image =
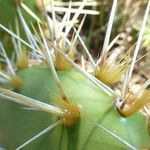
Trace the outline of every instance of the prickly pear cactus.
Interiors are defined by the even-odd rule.
[[[26,149],[48,149],[56,150],[61,149],[76,150],[80,150],[84,149],[88,150],[95,149],[109,149],[111,146],[111,149],[130,149],[125,145],[117,140],[113,137],[96,127],[95,122],[105,127],[117,135],[121,138],[128,142],[138,149],[145,148],[150,146],[150,138],[147,131],[146,126],[146,121],[145,117],[141,113],[137,113],[130,117],[126,118],[123,117],[115,110],[113,100],[84,76],[74,70],[69,70],[67,71],[57,71],[58,75],[68,99],[72,101],[78,105],[80,110],[80,116],[79,120],[75,125],[71,127],[67,127],[63,125],[60,125],[42,137],[25,148]],[[2,115],[1,116],[0,133],[1,136],[0,141],[1,145],[7,149],[15,149],[19,145],[39,132],[51,124],[59,119],[59,118],[54,115],[49,114],[39,111],[22,109],[21,105],[12,103],[11,101],[7,101],[1,100],[0,110]],[[52,91],[57,95],[59,94],[56,86],[50,71],[48,67],[42,65],[19,71],[18,75],[22,80],[22,86],[19,91],[19,93],[46,103],[57,104],[57,97],[50,91]],[[49,98],[53,96],[53,99]]]
[[[131,150],[144,149],[148,149],[150,146],[149,124],[146,116],[139,112],[138,111],[149,102],[150,92],[144,88],[140,95],[119,96],[106,84],[117,82],[125,71],[130,68],[129,61],[129,57],[123,57],[123,62],[119,63],[118,68],[110,71],[111,64],[106,59],[106,51],[102,57],[101,65],[96,65],[92,59],[92,63],[95,67],[93,70],[93,74],[88,73],[85,69],[74,63],[71,56],[75,57],[74,53],[76,52],[76,43],[77,37],[81,41],[79,34],[83,21],[82,19],[78,32],[75,29],[75,35],[72,41],[69,41],[68,34],[73,27],[79,15],[78,10],[71,21],[69,15],[67,19],[68,10],[66,13],[66,23],[59,24],[60,22],[56,25],[56,20],[51,19],[47,14],[44,7],[44,14],[47,20],[51,22],[53,26],[49,26],[49,35],[46,35],[39,22],[38,25],[38,33],[36,28],[33,28],[34,32],[34,36],[31,32],[26,23],[22,20],[22,24],[27,34],[28,42],[25,41],[0,24],[0,27],[9,33],[16,42],[14,56],[15,58],[13,62],[7,55],[7,52],[0,42],[0,46],[2,57],[5,61],[1,63],[0,78],[0,148],[9,149],[46,150],[106,150],[110,149],[115,150],[117,149],[122,150],[133,149]],[[114,81],[110,81],[108,76],[103,74],[103,78],[97,78],[94,73],[102,69],[102,72],[106,72],[110,73],[109,77],[114,77]],[[24,53],[28,46],[32,50],[28,53]],[[81,12],[85,4],[84,3],[78,8]],[[65,28],[65,39],[64,34],[62,26]],[[116,75],[115,77],[113,76],[114,70]],[[104,82],[106,77],[108,82]],[[20,10],[18,14],[22,14]],[[106,63],[110,65],[104,65]],[[103,65],[104,67],[99,67]]]

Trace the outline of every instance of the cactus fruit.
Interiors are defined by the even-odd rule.
[[[22,20],[22,24],[27,34],[28,43],[19,37],[19,36],[0,24],[0,27],[6,31],[11,35],[13,41],[15,52],[14,51],[15,58],[13,64],[12,61],[7,55],[1,42],[0,45],[0,51],[5,64],[4,70],[0,70],[0,135],[0,147],[7,149],[52,150],[95,150],[99,149],[104,150],[110,149],[115,150],[117,149],[122,150],[130,149],[134,150],[150,148],[149,122],[149,118],[137,111],[149,102],[150,95],[148,90],[145,89],[148,82],[144,85],[144,90],[141,95],[128,97],[123,95],[119,96],[109,87],[89,73],[74,63],[66,49],[71,53],[73,48],[75,49],[76,38],[80,40],[79,31],[75,32],[75,36],[72,43],[68,38],[68,34],[73,27],[79,15],[78,11],[70,21],[69,8],[64,17],[67,23],[57,24],[53,13],[53,20],[48,16],[44,7],[44,14],[47,20],[52,23],[47,25],[49,26],[49,37],[45,36],[40,23],[38,21],[38,29],[34,29],[34,37],[26,23]],[[28,54],[24,53],[25,49],[21,43],[32,50]],[[82,11],[85,1],[78,9]],[[148,11],[150,4],[150,0],[147,9]],[[92,64],[96,67],[96,62]],[[145,99],[144,104],[141,100]],[[21,17],[22,13],[18,11]],[[149,15],[146,13],[145,18]],[[65,32],[63,32],[63,28],[65,28]],[[132,61],[131,64],[127,69],[132,65]]]

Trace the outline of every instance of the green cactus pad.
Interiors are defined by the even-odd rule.
[[[14,1],[16,0],[0,0],[0,23],[7,27],[9,27],[10,24],[15,27],[15,19],[17,16],[17,12],[16,7]],[[35,0],[23,0],[23,1],[35,14],[39,15],[39,12],[37,8],[36,7]],[[24,16],[26,20],[29,24],[34,21],[35,23],[35,19],[31,17],[28,13],[23,10],[23,12],[22,10]]]
[[[150,137],[148,134],[146,127],[146,121],[145,117],[141,113],[137,113],[130,117],[126,118],[121,117],[115,109],[114,105],[113,100],[88,79],[84,76],[74,70],[70,70],[66,71],[62,71],[58,72],[58,75],[62,84],[64,90],[69,100],[75,102],[79,107],[81,112],[79,123],[72,127],[68,128],[60,125],[51,131],[42,136],[38,139],[25,147],[24,150],[109,150],[107,149],[116,150],[125,150],[130,149],[125,145],[114,138],[107,133],[97,127],[94,123],[97,123],[108,129],[138,149],[146,148],[150,147]],[[25,110],[22,105],[16,104],[10,101],[0,99],[0,146],[1,146],[7,149],[14,149],[16,148],[47,127],[51,124],[59,119],[59,118],[53,115],[43,112],[35,110]],[[31,68],[20,71],[17,73],[23,80],[23,84],[19,92],[24,95],[47,103],[55,104],[57,102],[55,100],[51,100],[56,98],[55,94],[59,97],[59,93],[50,71],[48,67],[42,66],[37,66]]]

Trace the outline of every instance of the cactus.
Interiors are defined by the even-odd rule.
[[[10,25],[10,24],[14,26],[15,28],[14,23],[14,18],[18,17],[17,16],[17,13],[16,6],[20,5],[21,4],[22,4],[29,7],[34,13],[39,14],[37,7],[36,9],[36,4],[35,0],[27,1],[28,0],[23,0],[23,4],[22,1],[18,0],[1,0],[0,3],[1,10],[0,11],[0,20],[1,24],[5,25],[6,26]],[[35,21],[35,20],[26,13],[24,11],[23,15],[24,14],[26,19],[28,22],[29,24],[32,21],[36,22]]]
[[[49,34],[46,36],[43,26],[38,22],[38,29],[33,27],[34,34],[31,32],[18,6],[17,10],[27,36],[28,42],[24,41],[18,34],[13,32],[1,24],[0,27],[11,35],[12,41],[15,49],[13,53],[15,57],[14,62],[9,58],[1,42],[0,47],[3,62],[0,72],[0,121],[0,146],[6,149],[25,149],[36,150],[40,149],[45,150],[95,150],[100,149],[105,150],[109,149],[116,150],[116,149],[123,150],[130,149],[134,150],[141,149],[147,149],[150,147],[149,122],[149,118],[138,111],[142,108],[149,102],[150,92],[146,88],[149,84],[149,80],[145,83],[139,92],[134,94],[127,92],[127,84],[130,80],[136,60],[137,53],[134,53],[133,58],[128,57],[128,51],[123,58],[121,63],[115,71],[116,77],[118,74],[118,79],[114,78],[114,82],[111,81],[111,84],[118,81],[124,72],[128,72],[125,77],[121,95],[117,95],[114,90],[105,84],[110,82],[104,82],[102,78],[95,78],[94,73],[98,71],[97,69],[103,69],[102,65],[105,63],[107,54],[109,49],[116,39],[109,45],[109,40],[111,31],[107,30],[105,43],[102,55],[104,59],[100,60],[96,63],[90,55],[79,34],[85,18],[84,16],[77,31],[73,27],[80,14],[79,11],[83,13],[92,11],[83,11],[83,7],[87,4],[86,0],[81,3],[71,21],[70,17],[71,7],[71,1],[62,21],[58,22],[55,17],[55,12],[52,5],[52,20],[47,14],[44,4],[43,5],[43,12],[48,24]],[[76,44],[78,38],[87,53],[93,69],[93,75],[91,74],[74,62],[76,50]],[[150,0],[145,13],[144,19],[135,50],[138,52],[147,18],[150,7]],[[114,12],[118,1],[114,0],[110,17],[110,19],[114,18]],[[75,33],[71,41],[68,37],[71,29],[73,29]],[[104,80],[109,78],[108,74],[103,74]],[[110,63],[110,67],[104,67],[104,71],[112,67]],[[111,19],[108,29],[112,27]],[[27,48],[32,50],[26,52]]]

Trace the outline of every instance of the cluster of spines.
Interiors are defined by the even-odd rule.
[[[77,105],[70,102],[64,92],[54,67],[53,61],[54,59],[56,70],[62,70],[69,69],[73,66],[83,74],[87,76],[92,81],[105,91],[112,97],[117,96],[107,85],[117,82],[120,78],[125,72],[129,72],[127,77],[129,82],[133,69],[133,64],[135,64],[136,58],[136,52],[132,60],[130,57],[125,57],[126,53],[123,58],[120,62],[109,63],[106,57],[108,53],[108,49],[110,49],[113,44],[109,44],[109,41],[111,30],[107,30],[106,36],[104,44],[103,52],[99,60],[95,63],[93,59],[89,53],[81,38],[79,34],[80,31],[85,18],[83,19],[77,32],[73,26],[77,19],[80,13],[75,13],[75,14],[72,20],[69,20],[71,11],[71,1],[64,17],[64,21],[59,28],[59,26],[54,9],[53,4],[51,7],[52,15],[52,19],[48,16],[45,7],[42,3],[45,17],[46,17],[50,37],[53,39],[49,40],[43,33],[39,20],[40,20],[37,16],[38,25],[40,33],[34,28],[36,39],[31,32],[24,19],[18,6],[17,7],[20,18],[26,32],[29,43],[23,41],[20,37],[4,27],[5,26],[0,25],[0,27],[7,31],[12,37],[14,46],[17,52],[16,54],[18,59],[16,64],[18,69],[23,69],[28,67],[30,61],[29,57],[40,61],[41,62],[46,62],[49,66],[53,75],[55,81],[61,94],[61,98],[64,103],[64,109],[57,110],[58,108],[52,110],[52,108],[48,107],[41,103],[41,107],[36,105],[36,101],[32,101],[33,107],[51,112],[62,116],[62,123],[66,126],[71,126],[76,123],[80,116],[80,112]],[[136,96],[134,95],[128,97],[121,94],[122,100],[122,104],[119,108],[116,100],[116,106],[121,114],[124,116],[128,116],[136,112],[144,106],[149,102],[149,90],[144,90],[141,95]],[[94,69],[93,70],[95,77],[91,75],[87,72],[79,67],[72,59],[74,55],[72,54],[75,47],[75,43],[78,38],[89,58]],[[14,70],[11,62],[6,55],[7,54],[3,51],[2,55],[4,56],[8,65],[8,70],[11,71],[11,75],[1,71],[0,73],[1,77],[7,80],[11,78],[11,85],[17,90],[21,85],[21,80],[15,76]],[[11,93],[7,90],[0,88],[1,96],[9,98],[19,103],[27,105],[30,103],[27,102],[23,102],[21,96],[13,92]],[[18,51],[17,47],[15,47],[16,39],[24,44],[28,47],[32,49],[32,55],[27,57],[26,53],[22,50]],[[136,51],[139,51],[139,46],[146,22],[149,13],[145,13],[143,24],[136,47]],[[115,0],[114,1],[109,21],[108,28],[112,28],[113,18],[114,18],[117,1]],[[67,36],[72,28],[73,28],[75,32],[75,38],[70,42]],[[82,12],[83,8],[87,1],[85,0],[82,4],[77,10]],[[69,50],[68,54],[65,54],[66,50],[66,44]],[[150,2],[149,2],[147,7],[146,12],[149,12],[149,8]],[[109,79],[109,72],[114,78]],[[64,27],[67,30],[63,33],[62,31]],[[69,114],[73,114],[71,120]],[[56,35],[56,33],[61,33],[60,35]],[[124,86],[127,87],[127,81]],[[54,25],[50,26],[50,22]],[[100,78],[100,81],[96,80]],[[68,24],[68,26],[64,25]],[[114,65],[116,65],[114,69]],[[143,103],[143,99],[145,100]],[[44,105],[44,109],[42,105]],[[118,76],[118,78],[115,77]]]

